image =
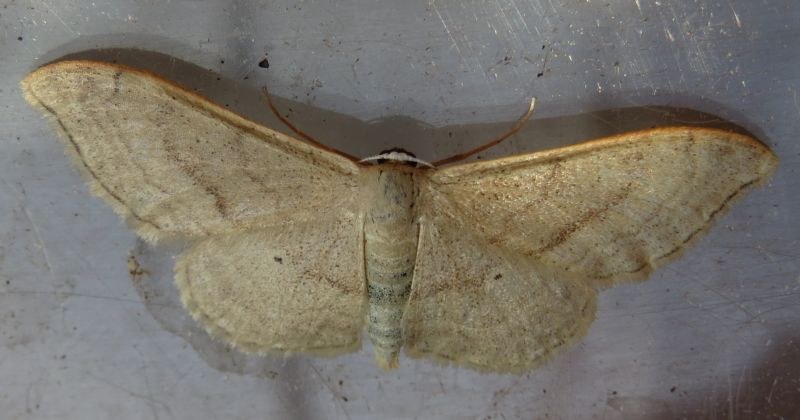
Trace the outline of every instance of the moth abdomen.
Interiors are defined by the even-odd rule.
[[[365,247],[365,262],[369,308],[367,320],[367,331],[374,348],[377,365],[385,369],[397,368],[399,352],[403,342],[402,319],[409,298],[413,271],[416,258],[417,236],[418,229],[413,210],[416,191],[413,175],[409,172],[390,164],[377,166],[375,170],[365,170],[365,185],[372,199],[366,213],[364,229]]]

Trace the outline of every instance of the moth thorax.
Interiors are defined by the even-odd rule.
[[[374,162],[380,165],[381,164],[392,162],[401,164],[412,167],[426,167],[433,168],[433,165],[418,158],[412,153],[400,148],[395,148],[383,151],[377,155],[360,160],[361,163],[368,162]]]

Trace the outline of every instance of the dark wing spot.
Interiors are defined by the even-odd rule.
[[[116,71],[113,76],[113,90],[115,94],[118,94],[120,90],[120,79],[122,75],[121,71]]]

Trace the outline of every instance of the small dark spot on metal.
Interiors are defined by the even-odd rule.
[[[537,72],[537,77],[542,77],[544,73],[543,72],[539,72],[538,74]]]
[[[670,392],[673,393],[675,392],[676,388],[676,386],[674,386],[670,388]]]
[[[22,38],[24,37],[21,36],[17,37],[17,39],[18,41],[22,41],[24,39]]]
[[[258,66],[261,68],[269,68],[269,62],[267,58],[265,56],[258,64]]]
[[[342,400],[346,402],[347,402],[349,401],[347,397],[342,396]]]
[[[226,62],[224,60],[220,60],[220,64],[224,64]]]

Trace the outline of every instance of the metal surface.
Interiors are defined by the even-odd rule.
[[[482,1],[127,1],[26,1],[0,1],[0,322],[0,405],[4,418],[427,418],[751,418],[800,416],[800,304],[798,167],[800,122],[800,4],[793,0],[591,1],[514,0]],[[144,245],[118,220],[109,207],[91,196],[48,125],[22,100],[17,84],[24,75],[45,62],[73,53],[148,67],[252,118],[283,130],[258,99],[258,87],[267,84],[291,120],[326,144],[364,158],[394,145],[413,151],[424,160],[435,160],[480,144],[503,130],[524,111],[531,95],[538,96],[537,112],[522,134],[484,156],[494,156],[567,144],[626,129],[680,123],[719,124],[721,120],[681,108],[712,113],[757,135],[779,155],[782,164],[770,183],[746,196],[687,254],[643,283],[614,288],[601,293],[597,320],[581,343],[538,370],[523,376],[488,375],[402,358],[400,370],[387,373],[376,370],[370,349],[336,359],[248,357],[211,340],[183,311],[172,282],[172,258],[180,249]],[[129,254],[142,270],[129,268]],[[257,66],[267,54],[269,69]]]

